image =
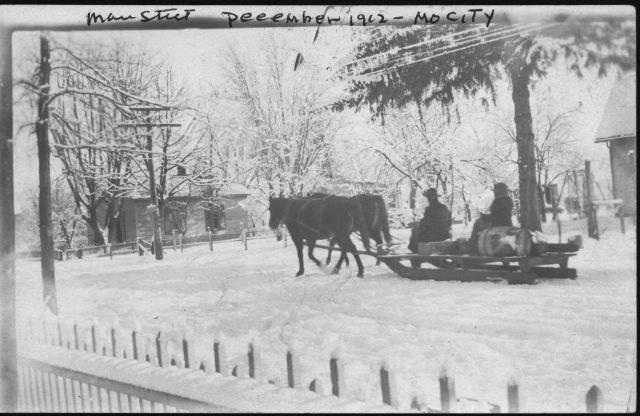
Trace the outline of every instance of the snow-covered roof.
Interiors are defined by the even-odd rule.
[[[219,192],[220,195],[249,195],[250,191],[244,186],[240,184],[235,183],[231,183],[222,187]]]
[[[224,186],[219,190],[219,195],[223,196],[242,195],[249,195],[250,191],[244,186],[240,184],[232,183]],[[184,186],[173,193],[173,198],[180,197],[185,198],[199,195],[205,186],[197,187]],[[149,199],[149,195],[147,191],[136,187],[127,197],[134,199]]]
[[[614,85],[609,96],[596,136],[595,142],[602,142],[629,137],[636,137],[636,72],[634,71],[620,77]]]

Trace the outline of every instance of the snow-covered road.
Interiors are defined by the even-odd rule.
[[[506,384],[512,377],[520,384],[521,406],[525,411],[584,411],[584,394],[593,383],[603,390],[605,411],[625,411],[636,379],[637,340],[636,245],[635,229],[624,235],[607,231],[601,241],[586,240],[584,249],[569,263],[578,270],[578,280],[548,280],[532,286],[483,283],[412,281],[399,278],[382,265],[376,267],[374,258],[365,258],[365,279],[357,278],[354,264],[337,276],[325,274],[307,261],[305,277],[293,277],[298,265],[294,247],[271,239],[249,241],[248,252],[236,241],[216,244],[212,254],[206,245],[188,248],[184,253],[165,250],[165,261],[159,262],[148,256],[127,255],[56,262],[59,306],[64,318],[88,324],[94,318],[108,325],[117,317],[122,327],[140,325],[145,333],[161,328],[179,336],[184,331],[200,334],[196,354],[209,354],[211,334],[223,333],[229,358],[242,356],[249,341],[256,340],[262,351],[265,375],[282,383],[285,379],[285,350],[292,344],[299,353],[305,383],[317,376],[329,386],[329,355],[337,349],[344,359],[348,395],[355,399],[380,402],[378,367],[384,359],[396,375],[401,409],[407,409],[412,396],[418,395],[432,407],[439,408],[438,375],[445,365],[455,376],[457,395],[482,399],[506,407]],[[40,313],[41,288],[39,262],[20,259],[17,264],[19,317]],[[393,233],[406,238],[406,231]]]

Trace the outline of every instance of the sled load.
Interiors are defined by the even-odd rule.
[[[476,248],[472,247],[469,239],[463,238],[438,242],[420,243],[418,253],[388,253],[380,255],[370,252],[358,251],[359,254],[375,256],[395,273],[401,277],[413,280],[462,281],[481,281],[496,282],[505,281],[510,284],[535,284],[538,279],[577,279],[576,269],[567,267],[569,258],[575,256],[582,245],[581,236],[577,236],[565,243],[559,244],[546,243],[540,233],[534,233],[515,227],[500,226],[486,229],[481,231]],[[317,248],[329,248],[328,246],[316,245]]]
[[[472,247],[469,239],[461,239],[430,243],[420,243],[418,253],[396,254],[385,254],[378,258],[399,276],[415,280],[501,281],[506,281],[511,284],[532,284],[539,278],[562,278],[575,279],[577,275],[576,270],[568,267],[568,259],[576,254],[581,247],[580,237],[563,244],[547,244],[539,233],[532,233],[527,230],[514,227],[501,226],[485,229],[480,233],[476,247]],[[421,268],[423,262],[435,268]],[[400,262],[409,261],[411,267]]]

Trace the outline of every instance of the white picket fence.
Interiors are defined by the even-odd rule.
[[[330,372],[330,385],[325,387],[319,378],[313,378],[309,384],[301,382],[299,356],[290,348],[282,359],[286,370],[286,381],[280,385],[264,375],[260,347],[253,342],[248,344],[243,358],[229,361],[221,338],[212,337],[208,357],[195,357],[192,340],[188,336],[168,337],[163,333],[143,334],[138,330],[127,330],[113,326],[107,328],[96,323],[84,327],[75,322],[69,324],[48,314],[48,318],[32,319],[18,325],[20,344],[21,409],[36,411],[56,408],[62,411],[159,411],[170,409],[197,411],[263,411],[268,408],[278,411],[305,411],[318,412],[333,411],[386,412],[399,410],[395,375],[385,364],[381,364],[378,371],[380,402],[368,403],[346,399],[344,361],[339,355],[331,356],[327,362]],[[440,409],[434,409],[429,407],[416,396],[402,408],[418,412],[457,412],[460,399],[456,394],[453,376],[444,371],[439,377]],[[514,381],[507,385],[507,409],[485,401],[489,412],[522,412],[518,386]],[[602,392],[594,384],[585,395],[585,409],[589,412],[602,412]],[[49,383],[48,396],[54,397],[52,386],[56,386],[58,397],[64,397],[75,385],[79,402],[58,400],[58,407],[53,406],[53,398],[47,401],[46,384]],[[210,391],[201,387],[213,383],[211,376],[217,379]],[[234,389],[235,394],[224,393],[225,389]],[[264,392],[254,398],[256,389]],[[168,384],[157,380],[172,380]]]

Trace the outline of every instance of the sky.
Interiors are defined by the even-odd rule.
[[[152,31],[55,33],[55,38],[64,43],[76,38],[92,37],[104,40],[116,38],[126,39],[134,45],[150,50],[173,65],[178,74],[182,74],[189,88],[199,94],[207,94],[210,84],[223,85],[224,81],[221,65],[225,59],[225,52],[230,45],[238,49],[248,57],[257,56],[265,37],[272,35],[285,41],[289,48],[303,53],[306,65],[312,65],[323,69],[328,77],[332,73],[326,69],[339,60],[345,60],[356,44],[357,34],[367,29],[345,26],[321,27],[318,39],[312,43],[316,28],[246,28],[230,30],[204,30],[194,29],[175,31]],[[549,76],[535,88],[546,89],[558,106],[572,106],[582,101],[583,109],[577,129],[587,155],[595,160],[601,159],[600,172],[608,176],[608,157],[603,145],[593,143],[600,120],[615,77],[609,76],[600,80],[591,75],[582,80],[578,80],[564,69],[550,71]],[[15,157],[16,177],[16,212],[20,212],[28,197],[26,190],[37,187],[37,156],[34,140],[23,134],[18,137]],[[28,33],[14,34],[14,68],[34,58],[37,48],[37,36],[34,32]],[[358,114],[347,130],[349,136],[364,140],[372,127],[364,125],[366,118]],[[504,80],[499,83],[499,107],[512,105],[508,81]],[[462,118],[480,120],[483,115],[478,116],[478,108],[472,109]]]

